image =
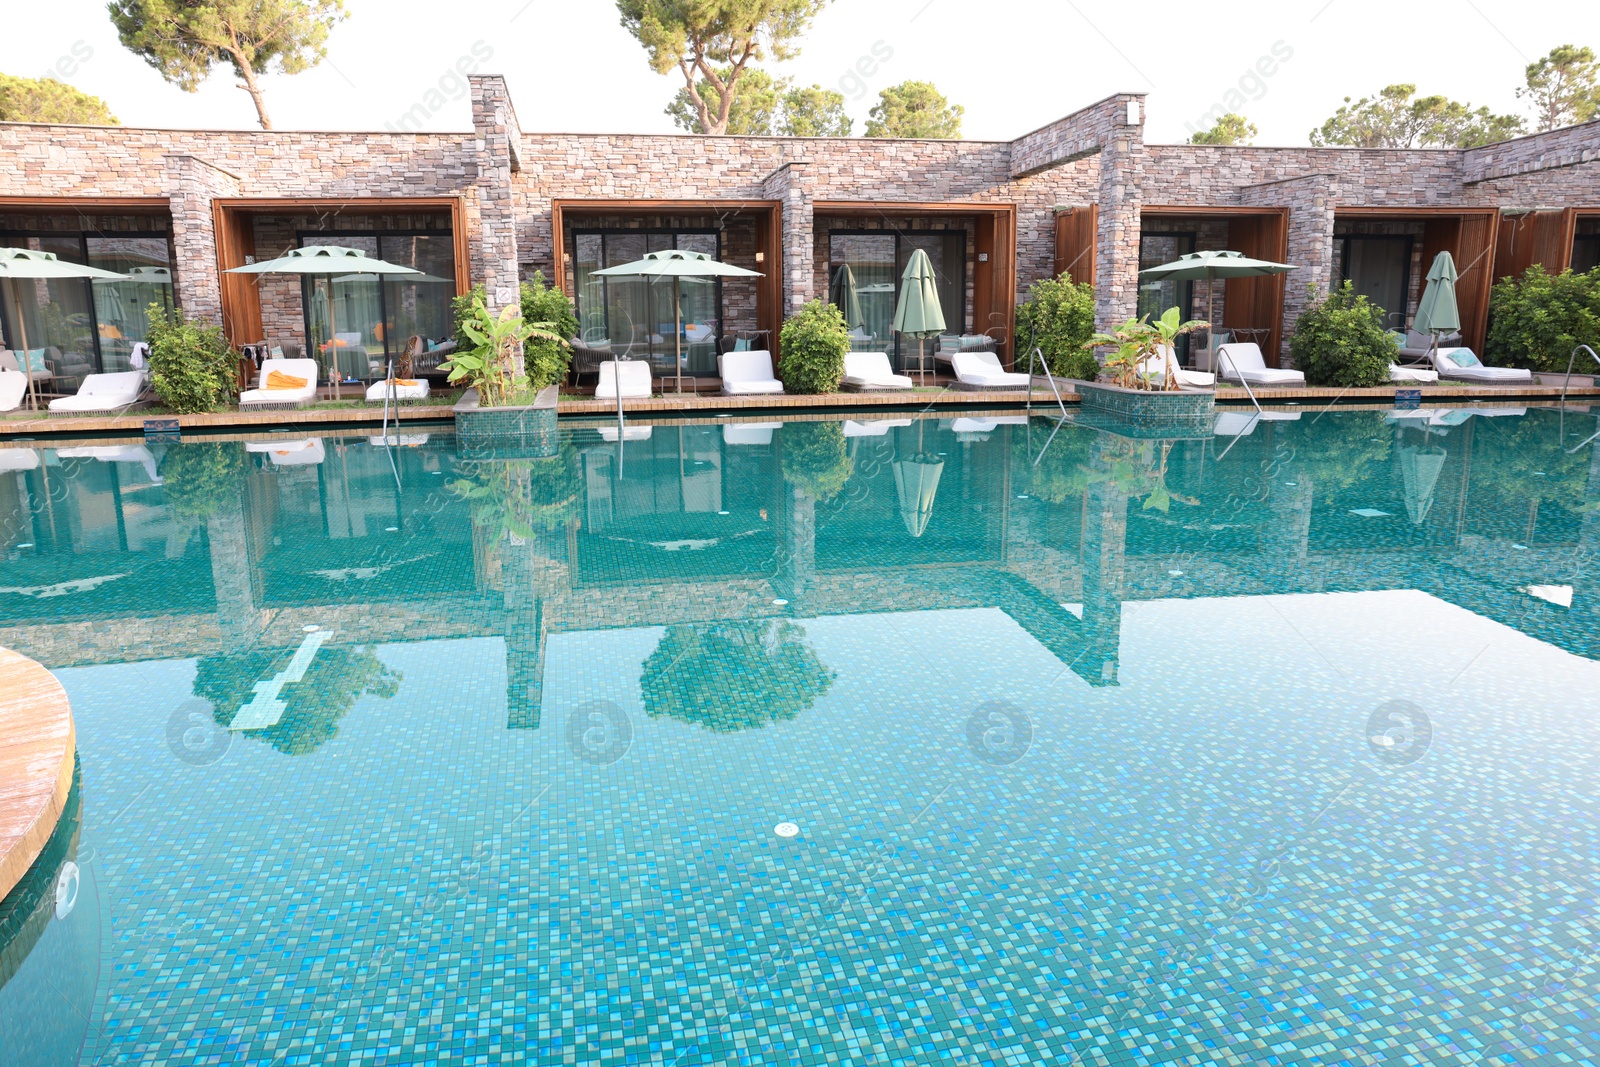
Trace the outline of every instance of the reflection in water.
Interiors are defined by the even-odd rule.
[[[360,696],[371,695],[387,700],[397,694],[402,675],[384,666],[370,648],[356,646],[319,649],[299,679],[282,685],[277,698],[285,705],[274,724],[242,731],[246,736],[263,740],[280,752],[290,755],[310,754],[337,735],[339,722]],[[197,665],[192,695],[210,702],[218,725],[230,728],[243,707],[252,703],[257,691],[288,665],[292,657],[277,651],[253,651],[240,654],[203,657]]]
[[[836,675],[821,663],[800,627],[785,620],[776,619],[759,622],[730,622],[699,626],[671,626],[642,668],[641,688],[645,710],[652,716],[666,716],[722,732],[756,728],[794,718],[827,692]]]

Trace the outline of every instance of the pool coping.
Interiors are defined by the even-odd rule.
[[[718,413],[797,414],[822,410],[837,413],[856,411],[958,411],[1019,409],[1030,401],[1024,391],[963,391],[948,388],[936,393],[842,393],[729,397],[718,395],[672,394],[623,401],[627,415],[688,415]],[[341,428],[381,430],[383,414],[378,408],[228,412],[175,416],[130,415],[9,419],[0,416],[0,442],[132,433],[143,436],[147,419],[176,420],[180,432],[218,433],[304,429],[308,431]],[[1521,401],[1554,402],[1564,395],[1558,386],[1536,385],[1511,387],[1444,385],[1406,387],[1257,389],[1254,396],[1265,404],[1292,405],[1315,401],[1339,405],[1395,401],[1397,388],[1414,389],[1421,402],[1498,403]],[[454,420],[454,408],[443,404],[390,409],[391,424],[442,423]],[[556,405],[559,417],[614,417],[615,401],[565,399]],[[1250,394],[1240,387],[1223,387],[1215,392],[1218,405],[1252,404]],[[1055,396],[1047,389],[1034,389],[1031,401],[1036,406],[1055,407]],[[1600,398],[1600,388],[1571,388],[1564,394],[1571,399]],[[1081,396],[1063,382],[1062,399],[1066,405],[1079,406]]]
[[[24,877],[53,834],[71,791],[75,756],[75,728],[67,695],[55,677],[41,664],[8,648],[0,647],[0,900]]]

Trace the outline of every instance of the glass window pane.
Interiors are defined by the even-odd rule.
[[[593,277],[593,272],[603,268],[603,237],[598,234],[581,234],[576,237],[575,285],[577,297],[576,302],[581,335],[585,342],[595,345],[610,341],[612,334],[608,320],[604,278]]]
[[[5,323],[7,347],[34,351],[34,363],[43,362],[45,378],[39,382],[42,389],[53,392],[75,392],[85,375],[98,370],[89,282],[84,279],[64,279],[49,281],[14,280],[5,287]],[[7,245],[55,253],[62,260],[83,263],[80,239],[75,233],[69,237],[7,238]]]
[[[863,321],[860,325],[852,324],[852,348],[858,351],[896,351],[892,325],[898,290],[896,239],[893,234],[877,235],[833,234],[830,238],[830,293],[848,278],[853,279]],[[841,275],[842,268],[850,269],[848,276]]]
[[[370,365],[374,352],[380,360],[384,352],[381,286],[377,275],[352,274],[308,276],[303,280],[303,297],[316,353],[324,375],[335,367],[347,377],[364,379],[374,375]],[[301,245],[316,244],[359,249],[371,256],[379,256],[377,237],[318,234],[301,240]]]
[[[422,271],[422,277],[400,276],[384,281],[384,311],[387,319],[382,323],[381,348],[373,348],[391,357],[399,356],[408,337],[417,336],[434,341],[446,340],[453,330],[451,300],[455,294],[455,254],[453,238],[441,235],[411,235],[407,236],[383,236],[379,241],[381,259]]]
[[[128,281],[96,280],[91,285],[99,337],[102,366],[107,373],[130,369],[129,358],[134,343],[146,340],[148,335],[148,308],[153,304],[169,310],[173,305],[173,283],[167,238],[163,236],[145,236],[87,237],[89,265],[131,276]]]

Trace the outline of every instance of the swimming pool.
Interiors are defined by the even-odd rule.
[[[0,640],[54,669],[77,719],[81,784],[49,850],[0,912],[0,1017],[9,1063],[1274,1064],[1597,1063],[1600,703],[1595,565],[1600,488],[1595,416],[1547,410],[1221,414],[1215,436],[1153,442],[1035,417],[566,425],[547,456],[459,452],[450,433],[0,449]]]

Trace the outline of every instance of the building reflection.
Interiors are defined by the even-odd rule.
[[[803,709],[828,673],[785,621],[815,616],[997,607],[1089,686],[1117,685],[1125,605],[1144,599],[1417,588],[1584,656],[1596,655],[1590,558],[1600,494],[1593,417],[1539,410],[1509,414],[1347,412],[1299,419],[1219,418],[1218,433],[1193,440],[1144,441],[1072,423],[955,419],[681,423],[568,429],[553,455],[501,460],[458,456],[450,433],[165,444],[0,449],[0,641],[53,667],[191,657],[202,659],[205,693],[225,725],[277,677],[276,690],[253,705],[265,724],[244,731],[289,752],[314,751],[358,695],[393,691],[371,650],[377,645],[490,635],[504,639],[508,725],[526,730],[540,725],[546,647],[550,634],[661,626],[689,682],[658,671],[656,707],[691,720],[710,698],[694,690],[694,679],[751,676],[752,705],[789,706],[760,695],[769,682]],[[771,713],[704,714],[708,729],[756,725]],[[1217,635],[1186,635],[1183,647],[1206,647]]]

